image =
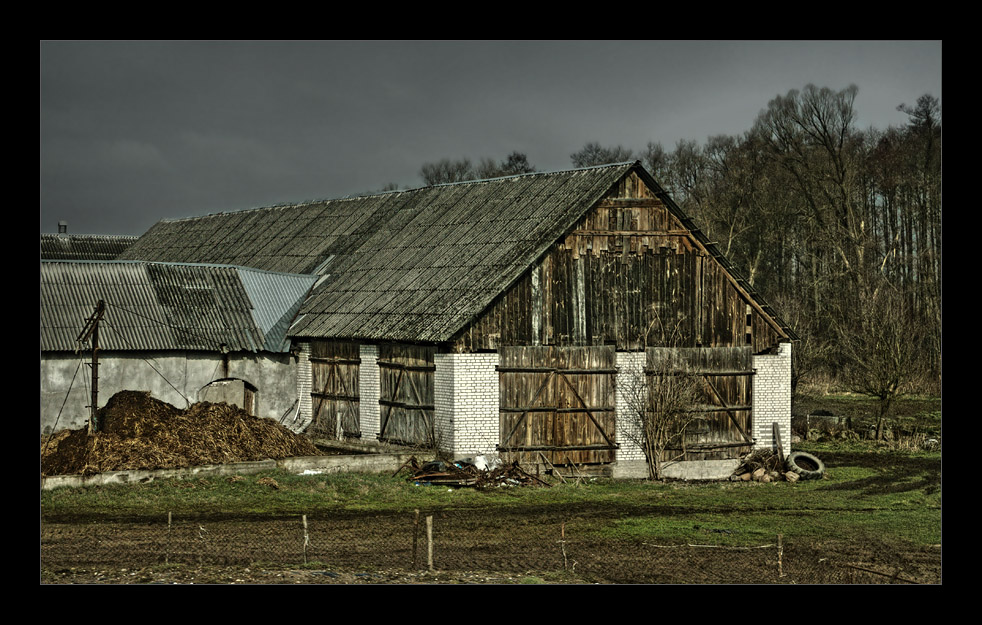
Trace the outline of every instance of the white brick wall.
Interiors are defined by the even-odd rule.
[[[783,450],[786,456],[790,451],[791,423],[791,357],[792,345],[788,343],[780,343],[777,354],[757,355],[753,356],[753,365],[756,371],[753,382],[753,434],[756,438],[755,449],[774,449],[773,423],[778,423]]]
[[[311,351],[309,342],[301,342],[296,345],[299,349],[297,365],[297,387],[298,407],[297,412],[283,420],[283,425],[294,431],[301,432],[308,426],[312,418],[312,405],[311,396],[312,372],[310,360]]]
[[[645,380],[644,369],[646,358],[645,352],[616,352],[617,379],[616,394],[616,439],[620,446],[616,454],[617,462],[646,461],[641,447],[637,443],[637,433],[638,425],[637,420],[632,413],[632,402],[629,398],[632,394],[637,392],[635,387],[639,384],[643,385]]]
[[[360,345],[360,352],[359,381],[360,393],[359,397],[361,441],[376,442],[380,431],[380,418],[381,412],[379,403],[380,395],[380,371],[377,363],[378,357],[378,347],[374,345]]]
[[[471,353],[467,354],[435,354],[435,427],[437,440],[441,450],[452,454],[454,458],[496,454],[496,446],[499,441],[499,388],[497,367],[499,360],[498,353]]]
[[[455,409],[454,404],[454,354],[444,354],[436,353],[434,357],[436,369],[434,373],[434,433],[438,449],[444,452],[454,454],[454,435],[453,426]]]

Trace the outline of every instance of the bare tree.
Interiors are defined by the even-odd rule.
[[[665,150],[660,142],[648,142],[647,146],[641,154],[639,159],[645,168],[666,191],[674,197],[674,190],[671,186],[671,165],[670,156]]]
[[[868,257],[869,234],[859,198],[859,170],[864,154],[862,136],[855,128],[856,113],[854,103],[858,90],[854,85],[839,91],[807,85],[803,91],[793,90],[772,100],[756,120],[753,132],[762,143],[770,158],[788,172],[807,209],[812,236],[820,240],[821,246],[833,252],[840,271],[860,287],[868,274]]]
[[[781,311],[782,319],[793,328],[800,339],[792,351],[791,391],[793,397],[797,397],[802,388],[801,382],[814,383],[819,375],[830,371],[835,348],[833,341],[828,340],[820,331],[818,320],[804,310],[801,300],[785,292],[779,294],[773,301],[777,310]]]
[[[685,453],[685,430],[697,415],[693,410],[700,395],[698,376],[687,372],[688,367],[679,357],[679,335],[677,326],[671,336],[675,339],[667,342],[662,339],[658,344],[674,346],[653,348],[645,368],[618,376],[621,395],[625,400],[628,408],[628,420],[625,436],[641,449],[647,462],[649,480],[662,480],[664,464],[681,459]],[[680,453],[673,456],[668,455],[670,449],[682,449]],[[657,317],[652,325],[661,324]],[[641,344],[647,345],[647,334]],[[647,356],[650,351],[646,348],[643,353]]]
[[[841,364],[841,373],[847,386],[855,392],[877,398],[880,402],[875,431],[877,440],[883,439],[883,428],[893,402],[896,398],[912,391],[924,372],[926,356],[920,327],[906,311],[902,294],[884,280],[879,279],[864,292],[852,310],[844,311],[837,326]]]
[[[419,174],[427,185],[460,182],[473,179],[475,177],[473,167],[471,161],[467,157],[457,160],[453,160],[445,158],[433,163],[427,163],[422,166]]]
[[[498,161],[488,158],[483,158],[475,173],[477,178],[491,178],[517,175],[534,172],[536,168],[529,163],[527,156],[523,153],[515,151],[511,153],[502,161]]]
[[[698,380],[696,376],[686,373],[671,356],[671,348],[656,348],[664,357],[658,359],[643,371],[638,371],[618,379],[629,410],[629,422],[625,435],[641,449],[647,462],[649,480],[662,480],[665,464],[684,458],[684,440],[686,429],[694,420],[696,413],[692,412],[698,396]],[[669,455],[672,448],[683,450],[673,455]]]
[[[526,155],[515,151],[499,162],[491,158],[482,158],[476,166],[467,157],[456,160],[444,159],[423,165],[419,174],[427,185],[460,182],[470,180],[492,178],[522,174],[535,171],[534,166],[530,164]]]
[[[618,145],[612,148],[602,147],[598,142],[589,142],[579,151],[571,154],[571,159],[573,166],[579,168],[588,167],[610,163],[615,163],[628,161],[634,158],[631,150]]]

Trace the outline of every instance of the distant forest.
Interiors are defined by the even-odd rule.
[[[875,396],[886,404],[903,392],[940,392],[942,337],[941,288],[941,107],[937,98],[925,94],[912,104],[897,103],[908,120],[903,126],[881,129],[856,127],[855,86],[839,91],[811,86],[773,98],[744,135],[710,137],[703,143],[681,140],[671,151],[654,141],[641,151],[591,142],[570,157],[575,168],[638,159],[685,212],[689,214],[802,339],[795,350],[793,384],[822,384]],[[524,173],[536,170],[523,154],[514,152],[501,162],[486,158],[475,164],[466,159],[424,164],[419,174],[427,184]]]

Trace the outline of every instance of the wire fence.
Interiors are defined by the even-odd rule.
[[[347,514],[249,519],[177,518],[169,513],[149,522],[41,523],[41,573],[92,568],[132,568],[159,566],[223,566],[332,571],[386,571],[391,582],[393,572],[437,571],[462,573],[479,571],[514,575],[561,574],[566,582],[600,583],[821,584],[941,583],[940,550],[924,549],[899,553],[881,546],[847,544],[830,545],[788,540],[780,536],[757,545],[697,544],[666,544],[606,536],[590,518],[543,519],[540,515],[493,517],[472,511],[431,513]]]

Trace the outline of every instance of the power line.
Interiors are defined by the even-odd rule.
[[[75,380],[80,369],[83,363],[83,359],[80,356],[79,361],[70,383],[63,402],[52,427],[51,433],[45,441],[45,444],[41,451],[42,457],[49,445],[53,434],[57,431],[57,427],[64,409],[66,405]]]
[[[152,369],[176,392],[186,401],[189,406],[191,403],[187,397],[152,363],[145,356],[140,358]],[[129,347],[131,347],[122,333],[120,333],[107,319],[103,321],[109,326],[109,328],[116,332],[121,341]]]

